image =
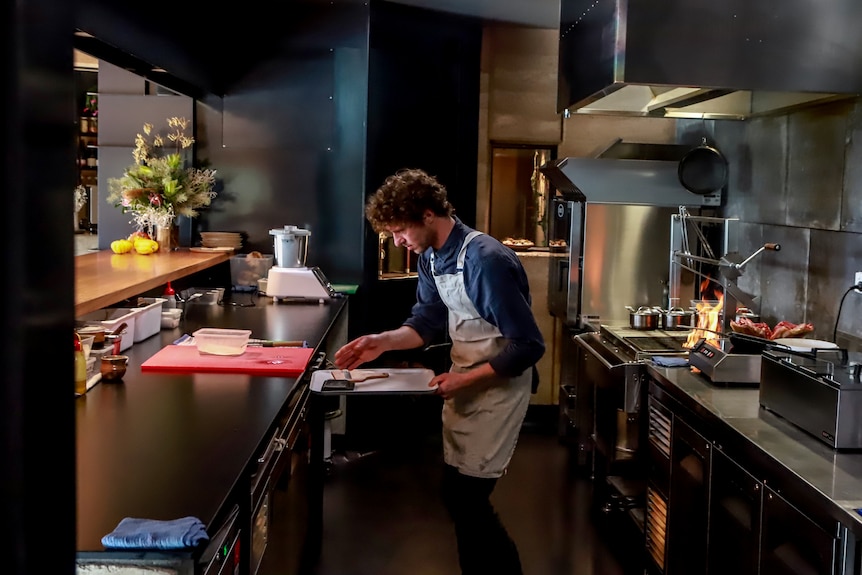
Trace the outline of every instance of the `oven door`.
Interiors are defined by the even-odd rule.
[[[640,413],[646,391],[645,385],[646,371],[644,364],[634,360],[627,352],[595,333],[576,335],[575,340],[581,349],[582,366],[579,370],[579,388],[592,391],[592,432],[593,448],[592,471],[596,496],[594,500],[605,512],[628,511],[638,528],[642,528],[642,513],[633,510],[643,508],[646,484],[643,451],[646,424]]]

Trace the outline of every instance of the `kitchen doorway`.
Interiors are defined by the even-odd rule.
[[[546,163],[555,159],[557,153],[556,146],[528,145],[499,143],[492,144],[491,177],[489,211],[489,231],[491,235],[501,241],[507,238],[531,241],[535,247],[546,247],[548,243],[548,206],[550,198],[551,187],[544,175],[539,172],[539,168]]]

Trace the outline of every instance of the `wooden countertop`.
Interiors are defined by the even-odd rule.
[[[108,249],[75,257],[75,316],[77,317],[103,308],[146,291],[221,263],[230,259],[232,252],[216,252],[210,253],[192,252],[187,248],[181,248],[175,251],[145,255],[140,255],[133,252],[124,254],[115,254]]]

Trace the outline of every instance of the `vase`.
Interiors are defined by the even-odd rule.
[[[176,222],[172,222],[170,225],[164,226],[156,226],[155,240],[159,245],[159,252],[168,252],[177,250],[179,247],[179,227]]]

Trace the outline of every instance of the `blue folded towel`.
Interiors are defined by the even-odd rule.
[[[669,356],[654,356],[650,359],[657,365],[663,367],[683,367],[689,365],[688,359],[683,357]]]
[[[180,549],[194,547],[200,543],[209,539],[202,522],[194,517],[188,517],[172,520],[157,520],[126,517],[121,520],[114,530],[100,539],[105,548],[126,549]]]

